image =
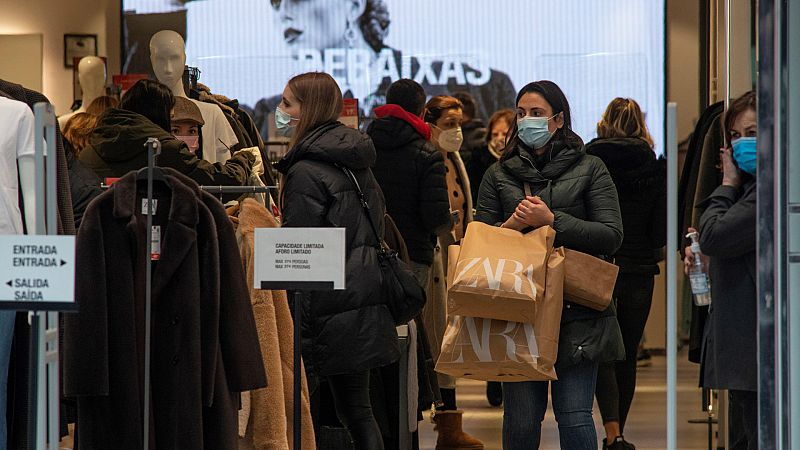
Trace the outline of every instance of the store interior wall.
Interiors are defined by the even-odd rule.
[[[64,34],[98,34],[98,56],[108,57],[109,77],[120,70],[120,0],[22,0],[17,1],[4,2],[0,16],[0,34],[43,34],[42,71],[42,91],[54,104],[57,114],[67,113],[73,101],[73,70],[64,66]]]

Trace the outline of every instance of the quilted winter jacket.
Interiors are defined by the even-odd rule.
[[[622,220],[616,189],[607,169],[600,159],[586,154],[580,137],[570,130],[561,129],[555,134],[540,158],[533,157],[533,152],[518,141],[511,142],[508,151],[501,161],[488,169],[480,187],[475,220],[498,226],[507,220],[524,197],[524,182],[530,183],[533,195],[541,197],[555,215],[554,227],[557,233],[555,244],[597,256],[613,255],[621,245],[623,238]],[[584,359],[601,362],[618,360],[625,355],[613,305],[605,311],[600,312],[565,301],[562,320],[557,367],[578,363]]]
[[[332,292],[304,292],[302,322],[303,357],[310,382],[314,382],[316,377],[356,373],[390,364],[399,358],[399,346],[393,318],[380,292],[381,274],[378,261],[377,242],[353,185],[338,165],[352,170],[364,193],[371,209],[372,219],[382,234],[385,210],[383,196],[371,171],[376,155],[372,140],[365,134],[347,127],[336,121],[320,126],[293,147],[276,166],[285,177],[282,206],[282,226],[287,227],[340,227],[346,229],[346,289]],[[310,391],[314,392],[314,384],[309,384]]]

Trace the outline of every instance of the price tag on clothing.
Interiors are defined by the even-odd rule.
[[[302,290],[339,290],[345,288],[345,241],[346,237],[344,228],[260,228],[255,230],[254,289]]]
[[[161,226],[152,226],[151,233],[151,261],[156,261],[160,260],[161,252]]]

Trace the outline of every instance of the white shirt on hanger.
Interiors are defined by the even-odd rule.
[[[35,154],[34,139],[34,115],[30,109],[25,103],[0,96],[0,234],[23,234],[22,216],[19,206],[19,189],[17,159],[23,156],[31,156]]]

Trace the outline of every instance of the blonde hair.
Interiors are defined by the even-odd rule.
[[[97,118],[90,114],[82,112],[73,115],[66,123],[63,132],[64,138],[72,145],[76,156],[89,144],[89,139],[93,131],[97,124]]]
[[[618,97],[611,101],[597,126],[597,135],[601,138],[611,138],[630,137],[639,138],[647,142],[652,149],[654,142],[648,130],[644,116],[638,103],[632,99]]]
[[[343,107],[343,100],[341,91],[338,85],[331,75],[321,72],[310,72],[298,75],[289,80],[287,85],[300,104],[301,110],[299,122],[290,143],[292,147],[303,139],[312,131],[323,124],[336,121],[340,117]]]

